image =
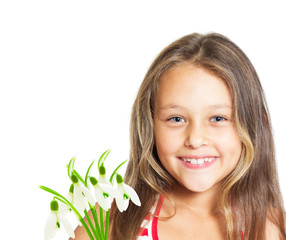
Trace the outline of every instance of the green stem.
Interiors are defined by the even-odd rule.
[[[85,208],[84,213],[86,218],[89,224],[94,236],[95,236],[96,239],[101,239],[98,235],[98,233],[97,233],[95,228],[90,218],[86,209]]]
[[[85,219],[81,218],[80,221],[84,227],[90,239],[91,240],[96,240],[93,236],[88,226],[84,220]]]
[[[103,233],[101,232],[98,220],[97,212],[95,206],[91,206],[90,204],[90,207],[94,220],[96,230],[100,236],[100,239],[102,239],[105,237],[101,234]]]
[[[105,240],[108,240],[109,228],[109,217],[110,213],[109,209],[106,213],[105,226]]]
[[[101,232],[104,237],[104,227],[103,214],[103,210],[100,206],[100,220]]]

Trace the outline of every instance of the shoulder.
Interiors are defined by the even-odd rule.
[[[266,240],[278,240],[282,239],[280,237],[279,230],[276,224],[274,224],[273,220],[272,220],[269,218],[267,218],[266,223],[265,234],[266,232]],[[284,226],[286,230],[286,213],[284,213],[284,222],[285,226]]]
[[[268,217],[266,221],[266,226],[265,230],[266,240],[280,240],[279,236],[279,232],[277,227]]]

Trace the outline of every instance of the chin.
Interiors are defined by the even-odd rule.
[[[208,191],[214,188],[214,185],[213,184],[205,183],[194,183],[196,184],[192,183],[194,184],[188,184],[183,186],[188,190],[192,192],[200,193]]]

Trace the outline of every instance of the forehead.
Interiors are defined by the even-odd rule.
[[[201,105],[199,106],[222,105],[232,105],[232,100],[230,92],[224,81],[208,71],[203,68],[199,67],[189,64],[185,64],[173,67],[166,72],[161,78],[159,82],[159,87],[158,91],[156,95],[156,102],[158,105],[179,104],[184,105],[188,105],[188,103],[196,103]]]

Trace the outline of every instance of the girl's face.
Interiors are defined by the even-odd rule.
[[[232,120],[232,102],[230,93],[226,85],[222,80],[203,69],[190,65],[186,64],[174,67],[162,76],[158,92],[155,100],[154,119],[155,142],[159,158],[166,170],[180,183],[188,189],[195,192],[201,192],[209,190],[216,185],[232,171],[236,166],[240,157],[242,145]]]

